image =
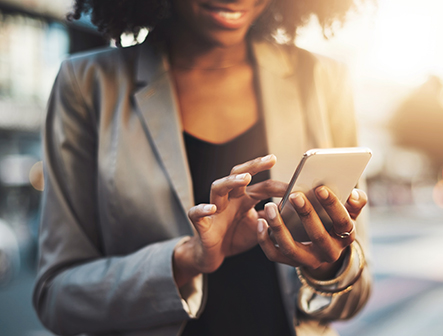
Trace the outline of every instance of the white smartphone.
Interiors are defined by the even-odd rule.
[[[332,224],[331,220],[315,196],[314,191],[318,186],[324,185],[331,189],[343,204],[346,202],[351,192],[356,186],[372,155],[371,149],[363,147],[350,147],[348,148],[312,149],[304,154],[294,173],[287,190],[279,205],[279,210],[283,220],[293,236],[294,240],[303,242],[310,240],[302,224],[297,213],[289,202],[289,198],[290,194],[296,191],[300,191],[305,194],[319,215],[326,229],[329,231]]]

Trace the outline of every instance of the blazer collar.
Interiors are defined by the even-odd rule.
[[[155,81],[169,70],[169,64],[167,61],[163,46],[159,44],[160,45],[155,45],[147,39],[143,44],[136,46],[138,50],[138,54],[136,58],[135,72],[135,76],[136,82],[138,87],[142,87],[147,85]]]
[[[285,45],[278,45],[274,43],[269,42],[265,40],[259,41],[252,41],[252,47],[253,55],[255,59],[258,66],[267,70],[273,73],[278,76],[285,77],[289,76],[294,73],[296,65],[296,59],[291,56],[287,49],[292,47]]]

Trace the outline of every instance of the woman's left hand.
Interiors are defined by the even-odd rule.
[[[355,239],[355,226],[354,222],[367,202],[367,196],[363,191],[355,189],[344,206],[328,187],[321,186],[316,189],[315,193],[317,198],[333,222],[332,230],[327,232],[314,208],[304,194],[300,192],[293,193],[290,197],[290,202],[298,214],[304,227],[312,242],[306,244],[294,241],[290,233],[279,214],[276,204],[272,203],[266,204],[264,212],[266,219],[260,219],[258,226],[258,241],[268,258],[273,261],[294,266],[305,266],[312,275],[319,280],[332,278],[341,266],[341,261],[345,250]],[[268,223],[278,246],[272,241],[268,233]]]

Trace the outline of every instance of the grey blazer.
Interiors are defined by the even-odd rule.
[[[108,49],[69,58],[62,65],[50,98],[44,138],[45,157],[44,161],[45,183],[40,238],[39,268],[33,299],[34,305],[42,322],[55,333],[65,335],[84,333],[91,335],[178,335],[190,316],[184,306],[184,301],[173,280],[172,257],[174,247],[182,238],[194,234],[186,212],[194,205],[191,179],[186,158],[178,109],[167,61],[163,51],[149,42],[127,49]],[[277,156],[278,162],[271,172],[272,178],[288,182],[303,152],[312,147],[352,146],[356,144],[356,131],[351,96],[343,67],[329,60],[312,55],[293,46],[279,46],[264,41],[253,45],[264,113],[269,151]],[[333,300],[329,306],[311,316],[321,321],[351,317],[367,300],[370,285],[369,276],[366,270],[351,292]],[[296,309],[300,286],[293,268],[280,264],[278,271],[284,303],[290,323],[297,324]],[[364,227],[359,223],[357,228],[361,241],[365,239]]]

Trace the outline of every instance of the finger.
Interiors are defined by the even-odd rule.
[[[311,250],[314,252],[321,261],[330,262],[336,261],[339,257],[340,252],[330,234],[328,233],[314,208],[304,194],[300,192],[292,193],[289,198],[290,202],[298,214],[305,230],[312,242]]]
[[[367,204],[367,196],[365,192],[361,190],[357,189],[354,189],[348,199],[345,205],[345,207],[353,220],[357,219],[357,218],[365,205]]]
[[[247,207],[254,207],[258,203],[263,200],[265,200],[274,197],[283,197],[287,189],[288,184],[283,182],[271,180],[267,180],[262,182],[246,187],[246,193],[249,197],[249,202],[245,203]]]
[[[258,213],[258,217],[261,218],[265,219],[263,218],[265,218],[265,214],[264,210],[260,210],[256,213]]]
[[[210,196],[210,203],[215,204],[217,207],[219,212],[224,210],[228,203],[229,192],[235,188],[242,187],[246,187],[246,185],[250,183],[252,176],[248,173],[241,173],[243,174],[232,175],[219,179],[213,182],[211,187]]]
[[[253,176],[262,171],[270,169],[276,163],[276,159],[275,155],[271,154],[264,157],[260,157],[255,159],[233,167],[230,174],[234,174],[249,173]],[[240,187],[235,189],[230,193],[230,197],[233,198],[239,197],[245,194],[245,187]]]
[[[213,215],[217,211],[217,207],[213,204],[200,204],[193,207],[188,211],[188,216],[191,221],[199,234],[206,232],[211,226],[212,220],[209,216]]]
[[[248,161],[242,164],[233,167],[231,171],[231,175],[234,174],[248,173],[253,176],[258,173],[262,171],[267,170],[271,168],[275,165],[276,161],[276,155],[271,154],[264,157],[260,157],[253,160]]]
[[[246,190],[247,194],[252,198],[259,201],[274,197],[283,197],[287,189],[288,185],[287,183],[273,180],[267,180],[247,187]]]
[[[343,233],[349,232],[353,229],[354,225],[352,220],[348,212],[344,206],[332,191],[328,188],[324,186],[319,186],[315,191],[316,196],[323,207],[331,219],[333,223],[333,230],[339,235]],[[349,245],[353,241],[355,233],[352,233],[349,237],[344,239],[340,238],[333,234],[332,237],[338,239],[345,245]]]
[[[284,223],[278,211],[277,205],[271,202],[265,205],[265,213],[267,221],[271,229],[276,243],[278,244],[279,250],[284,256],[297,263],[300,263],[304,265],[311,265],[314,261],[314,256],[309,252],[310,248],[298,242],[295,242],[291,234]]]
[[[286,256],[282,254],[279,248],[275,246],[274,242],[271,239],[268,233],[268,229],[269,227],[265,219],[262,218],[258,220],[257,231],[257,238],[258,242],[266,256],[270,260],[276,262],[282,263],[296,267],[301,265],[300,264]]]

